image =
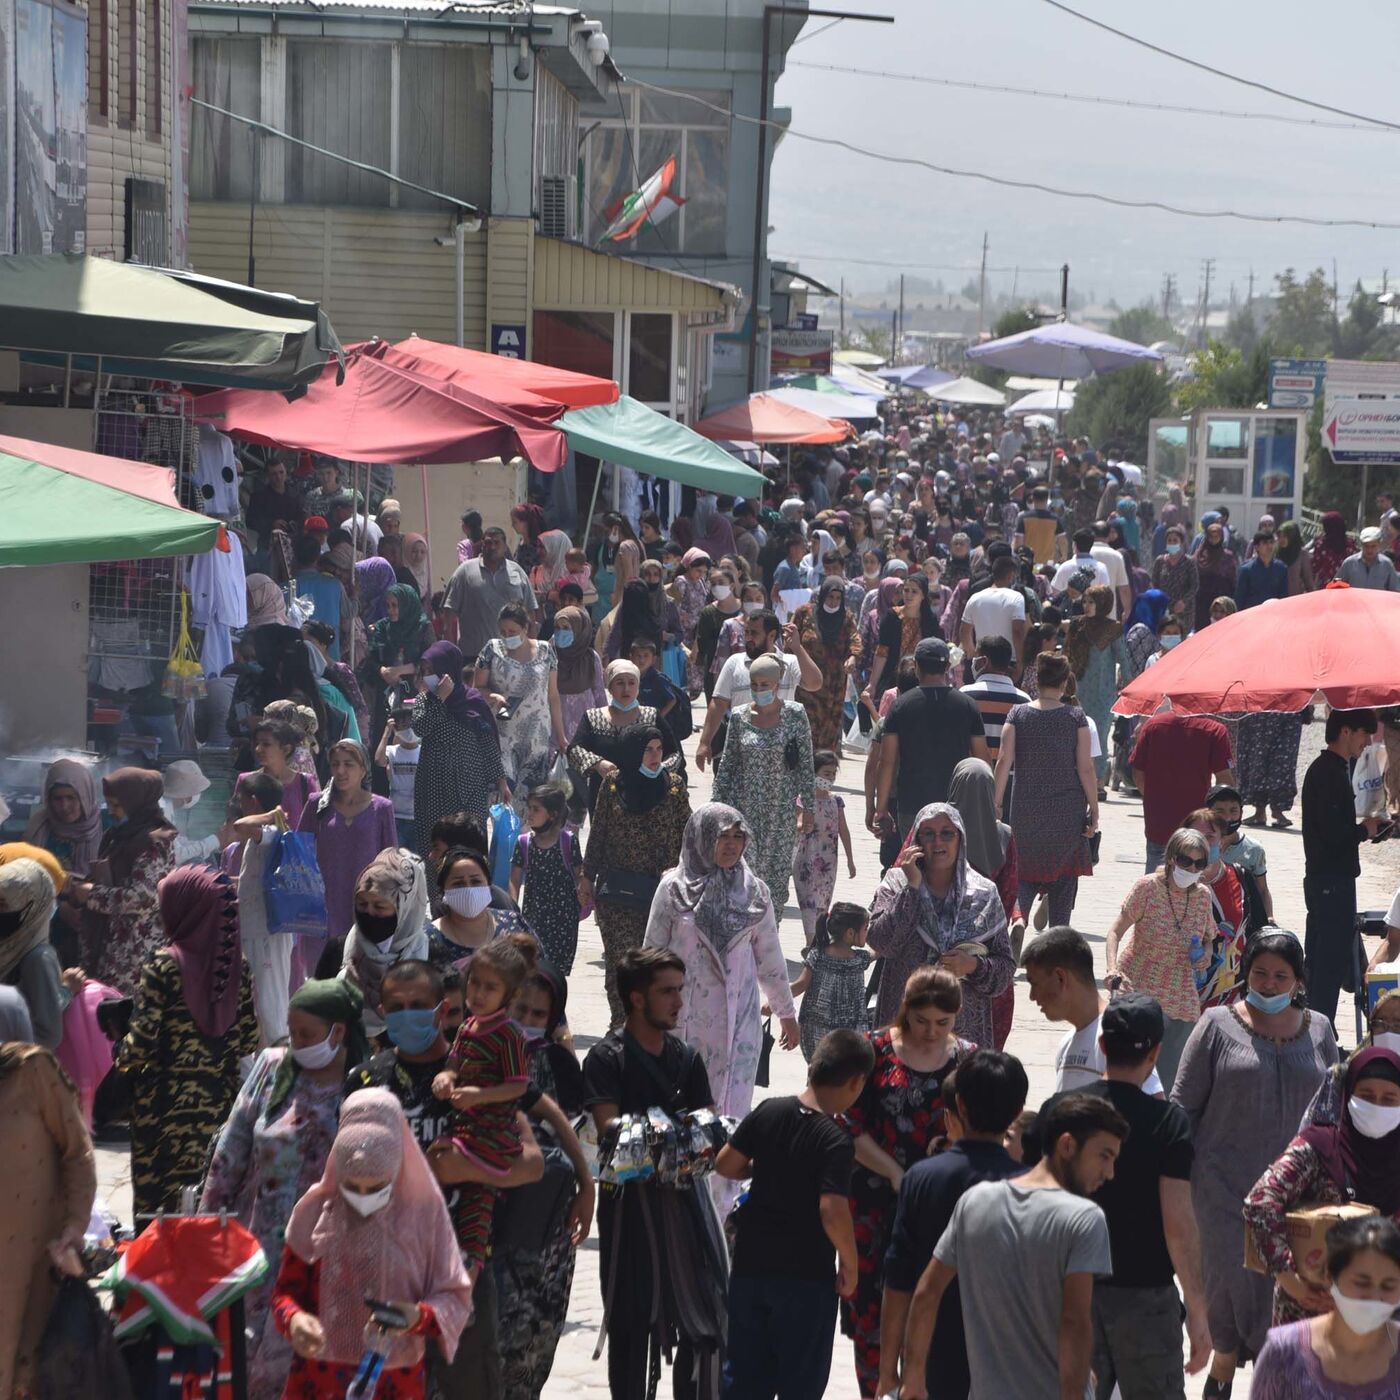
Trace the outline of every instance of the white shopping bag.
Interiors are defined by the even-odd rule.
[[[1385,773],[1386,769],[1386,752],[1383,743],[1373,743],[1363,750],[1355,765],[1352,777],[1356,817],[1360,820],[1384,816],[1386,811]]]

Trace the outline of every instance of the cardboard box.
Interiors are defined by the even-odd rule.
[[[1285,1227],[1288,1240],[1295,1262],[1295,1272],[1310,1282],[1321,1283],[1325,1272],[1327,1230],[1339,1222],[1378,1214],[1374,1207],[1356,1203],[1335,1205],[1321,1205],[1301,1208],[1287,1214]],[[1256,1249],[1252,1232],[1246,1225],[1245,1240],[1245,1267],[1256,1272],[1268,1272]]]
[[[1371,1015],[1374,1011],[1377,1002],[1381,995],[1400,988],[1400,965],[1392,963],[1381,965],[1375,969],[1365,973],[1367,1015]]]

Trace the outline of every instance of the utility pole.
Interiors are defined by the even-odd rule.
[[[1337,262],[1334,256],[1332,260],[1333,276],[1332,283],[1334,310],[1334,320],[1339,320],[1339,294],[1338,283]]]
[[[1203,271],[1203,288],[1201,308],[1200,335],[1200,343],[1203,349],[1208,338],[1208,328],[1207,324],[1210,306],[1210,286],[1215,258],[1202,259]]]
[[[893,355],[896,363],[898,363],[903,334],[905,329],[905,274],[901,272],[899,279],[899,300],[898,315],[899,337],[893,349]]]
[[[1169,321],[1171,317],[1171,308],[1174,297],[1174,286],[1175,280],[1172,273],[1168,272],[1164,274],[1163,284],[1162,303],[1163,308],[1162,313],[1164,319]]]
[[[844,347],[846,334],[845,307],[845,292],[844,277],[842,277],[840,284],[840,299],[839,306],[840,328],[840,336],[839,343]]]
[[[1255,283],[1255,274],[1253,268],[1251,267],[1248,280],[1248,291],[1247,306],[1252,307],[1254,283]]]
[[[989,234],[984,231],[979,278],[979,306],[978,339],[980,340],[985,324],[986,278],[986,268]]]
[[[897,356],[898,332],[898,318],[899,312],[896,310],[891,313],[892,322],[891,327],[891,351],[890,362],[892,365],[896,362]]]

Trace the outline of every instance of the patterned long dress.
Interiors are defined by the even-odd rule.
[[[1102,753],[1094,761],[1099,784],[1104,785],[1109,765],[1109,739],[1112,720],[1112,706],[1117,694],[1117,674],[1120,667],[1127,668],[1129,661],[1121,632],[1109,645],[1100,648],[1090,645],[1088,662],[1084,673],[1077,680],[1078,705],[1094,720],[1100,736]]]
[[[90,977],[127,995],[134,995],[141,980],[143,965],[165,936],[159,915],[157,889],[161,880],[174,869],[173,845],[166,841],[157,843],[137,857],[128,880],[121,886],[93,885],[86,909],[106,916],[105,931],[98,937],[90,921],[85,920],[82,941],[84,969]]]
[[[1046,711],[1029,704],[1013,706],[1004,722],[1015,731],[1015,780],[1010,821],[1016,840],[1021,884],[1049,884],[1065,876],[1081,876],[1093,873],[1083,832],[1087,806],[1077,767],[1078,730],[1086,725],[1084,714],[1077,706],[1063,705]]]
[[[811,729],[802,705],[784,702],[779,723],[767,730],[753,724],[754,705],[740,705],[730,712],[729,734],[715,776],[712,800],[735,807],[746,819],[754,836],[745,856],[751,868],[767,884],[778,921],[785,907],[797,836],[797,799],[810,806],[814,796]],[[789,750],[795,762],[788,764]]]
[[[228,1210],[256,1235],[269,1261],[281,1259],[286,1228],[294,1203],[321,1177],[336,1131],[344,1084],[315,1085],[298,1073],[287,1097],[272,1114],[268,1113],[276,1073],[287,1051],[276,1046],[261,1052],[220,1134],[205,1180],[200,1206],[202,1211]],[[292,1355],[290,1343],[268,1318],[273,1280],[271,1273],[245,1300],[248,1337],[249,1400],[278,1400]]]
[[[829,909],[837,878],[840,855],[839,832],[844,800],[829,791],[816,793],[810,808],[814,822],[813,829],[799,838],[793,854],[792,874],[807,943],[811,942],[818,917]]]
[[[856,1136],[866,1135],[906,1170],[925,1157],[930,1143],[944,1132],[943,1082],[956,1063],[977,1048],[974,1043],[958,1038],[953,1056],[938,1070],[923,1072],[912,1069],[901,1059],[889,1028],[871,1034],[876,1063],[860,1098],[847,1115]],[[841,1303],[842,1332],[853,1339],[858,1386],[865,1400],[875,1396],[880,1362],[880,1318],[885,1256],[898,1198],[887,1181],[857,1163],[852,1179],[851,1201],[858,1261],[856,1295]]]
[[[181,1188],[201,1184],[209,1145],[235,1102],[240,1083],[239,1060],[258,1051],[259,1032],[253,1009],[251,977],[245,964],[242,969],[238,1015],[229,1031],[217,1041],[206,1038],[197,1028],[184,998],[179,967],[169,949],[158,949],[144,966],[129,1031],[116,1050],[115,1065],[131,1084],[130,1123],[133,1207],[139,1229],[144,1223],[139,1217],[162,1209],[179,1210]]]
[[[1195,626],[1196,596],[1199,588],[1200,580],[1195,558],[1183,555],[1176,564],[1169,561],[1169,556],[1161,555],[1154,560],[1151,572],[1151,585],[1167,594],[1170,614],[1180,619],[1186,632]],[[1182,606],[1179,611],[1176,606],[1179,602]]]
[[[837,639],[832,643],[824,642],[813,605],[805,604],[796,611],[794,619],[802,645],[822,672],[822,687],[816,691],[798,690],[797,699],[807,713],[811,729],[813,747],[817,750],[828,749],[840,753],[843,711],[848,680],[845,668],[847,660],[861,655],[859,630],[849,609],[843,611]]]
[[[1244,803],[1270,807],[1280,812],[1288,810],[1294,803],[1297,793],[1297,766],[1303,718],[1303,713],[1262,712],[1243,714],[1238,722],[1237,741],[1234,745],[1236,781]]]
[[[703,690],[703,674],[699,664],[696,639],[700,614],[710,597],[708,579],[692,580],[682,576],[676,580],[677,604],[681,627],[681,640],[690,653],[687,669],[687,689],[694,696]]]
[[[436,696],[424,694],[415,699],[412,724],[423,743],[415,778],[414,817],[420,855],[427,856],[431,843],[431,828],[436,821],[463,809],[485,821],[499,782],[504,773],[499,741],[450,717]]]
[[[500,724],[501,759],[512,786],[512,804],[523,815],[529,790],[548,780],[553,744],[553,727],[549,702],[549,677],[558,667],[558,657],[551,643],[536,641],[533,657],[527,660],[508,652],[498,637],[488,642],[477,660],[478,669],[488,671],[487,691],[505,696],[513,705],[513,716]]]

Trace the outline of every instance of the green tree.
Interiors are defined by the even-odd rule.
[[[1293,269],[1289,268],[1275,279],[1278,290],[1278,305],[1269,333],[1280,353],[1304,356],[1322,356],[1333,353],[1337,329],[1331,285],[1322,268],[1313,269],[1302,283],[1298,281]]]
[[[1246,305],[1236,310],[1230,317],[1224,337],[1225,343],[1247,355],[1253,352],[1259,340],[1259,332],[1257,323],[1251,306]]]
[[[1335,353],[1339,358],[1366,359],[1392,358],[1397,352],[1397,340],[1395,328],[1384,325],[1381,307],[1374,297],[1366,294],[1359,280],[1353,289],[1346,316],[1336,329]]]
[[[1108,334],[1143,345],[1149,345],[1156,341],[1174,339],[1175,333],[1172,323],[1160,314],[1153,303],[1147,302],[1120,313],[1109,325]]]
[[[1072,436],[1086,435],[1096,444],[1116,443],[1129,460],[1146,462],[1150,419],[1171,413],[1171,392],[1167,381],[1152,363],[1142,363],[1121,371],[1079,382],[1075,406],[1066,421],[1066,432]]]
[[[1261,340],[1248,355],[1213,338],[1203,350],[1191,354],[1192,377],[1177,388],[1177,404],[1184,414],[1198,408],[1250,407],[1267,399],[1270,343]]]
[[[1038,327],[1041,323],[1040,317],[1029,307],[1021,307],[1006,311],[997,320],[992,329],[992,339],[999,339],[1020,333]]]

